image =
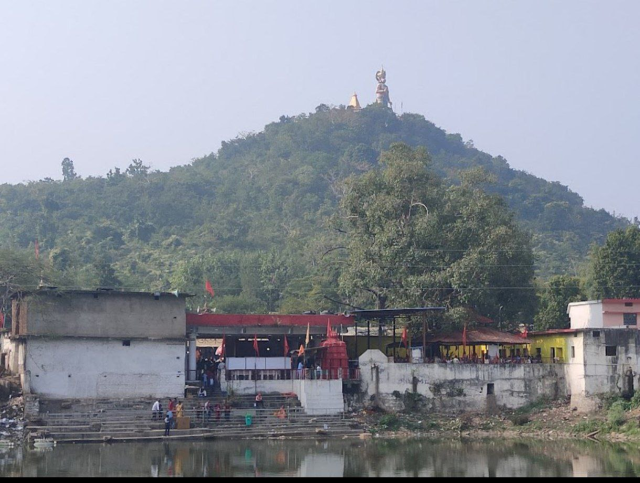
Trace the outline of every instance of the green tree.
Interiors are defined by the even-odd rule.
[[[122,284],[121,280],[117,277],[116,272],[108,256],[102,254],[98,255],[93,265],[96,272],[97,287],[112,288],[119,288]]]
[[[130,176],[135,177],[146,176],[149,170],[149,166],[143,164],[142,160],[138,159],[134,159],[126,170],[126,174]]]
[[[61,164],[62,166],[62,173],[64,181],[69,181],[78,178],[74,168],[74,164],[72,160],[68,158],[64,158]]]
[[[591,253],[590,282],[592,298],[635,298],[640,297],[640,227],[633,225],[624,230],[619,229],[609,233],[603,245],[593,247]]]
[[[348,179],[337,225],[345,234],[348,258],[340,276],[340,287],[354,305],[372,304],[379,309],[395,306],[418,306],[443,305],[449,308],[467,307],[480,314],[494,317],[502,310],[503,319],[528,320],[536,303],[533,288],[533,257],[528,235],[518,228],[511,213],[499,196],[486,194],[480,187],[490,179],[480,171],[467,172],[463,177],[461,184],[447,188],[429,168],[430,158],[423,148],[413,149],[404,144],[393,144],[380,158],[381,168]]]
[[[587,300],[581,287],[581,282],[579,278],[565,275],[551,277],[548,282],[548,287],[542,293],[539,298],[539,307],[534,320],[536,330],[557,329],[570,328],[570,320],[567,311],[567,305],[572,302]]]

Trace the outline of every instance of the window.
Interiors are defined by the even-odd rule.
[[[623,324],[626,326],[632,326],[630,325],[636,326],[637,324],[637,314],[635,313],[624,313],[623,316]]]
[[[123,340],[122,343],[123,346],[129,347],[131,342],[130,340]]]
[[[626,302],[623,304],[627,307],[632,307],[633,305],[634,304],[630,302]]]
[[[487,395],[493,395],[494,393],[494,383],[488,383],[487,386]]]
[[[592,334],[593,337],[596,338],[594,337],[599,337],[600,335],[600,331],[593,331]]]
[[[605,352],[606,356],[616,356],[617,354],[617,346],[606,346],[605,348]]]
[[[572,359],[575,358],[575,346],[571,346],[571,357]]]

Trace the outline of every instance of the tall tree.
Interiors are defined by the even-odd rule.
[[[78,178],[78,175],[76,174],[73,161],[69,158],[64,158],[61,164],[62,166],[62,173],[64,181],[69,181]]]
[[[591,253],[592,260],[590,274],[591,295],[595,298],[635,298],[640,297],[640,227],[633,225],[624,230],[619,229],[609,233],[603,245],[593,247]]]
[[[346,192],[340,203],[341,213],[336,223],[346,234],[347,261],[340,277],[340,287],[358,305],[372,303],[379,309],[395,306],[443,305],[450,308],[467,307],[480,314],[495,317],[501,310],[504,320],[530,318],[535,302],[533,287],[533,257],[528,235],[518,228],[511,213],[501,198],[485,193],[480,186],[489,179],[480,171],[466,173],[458,186],[445,187],[437,176],[428,168],[430,160],[426,150],[397,143],[380,156],[381,169],[348,178]]]
[[[570,320],[567,311],[567,305],[572,302],[587,300],[581,286],[581,282],[579,278],[565,275],[551,277],[548,282],[548,287],[540,295],[539,307],[534,320],[536,330],[557,329],[570,328]]]

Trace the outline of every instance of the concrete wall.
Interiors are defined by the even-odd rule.
[[[20,340],[10,339],[8,335],[4,334],[2,338],[2,351],[6,358],[7,370],[12,374],[16,375],[24,373],[24,364],[25,356],[24,352],[25,348],[25,342]]]
[[[91,337],[144,338],[184,338],[186,333],[185,298],[172,295],[163,295],[157,300],[150,294],[107,292],[98,294],[88,293],[62,293],[40,293],[28,296],[20,303],[27,304],[26,334],[20,327],[20,335]]]
[[[342,380],[305,380],[300,380],[300,391],[298,395],[306,413],[315,415],[334,414],[341,414],[344,410],[344,402],[342,390]]]
[[[601,328],[603,327],[603,315],[602,304],[599,300],[597,301],[574,302],[568,304],[568,312],[570,319],[570,325],[572,329]]]
[[[256,381],[246,380],[227,380],[226,385],[227,392],[240,395],[255,394],[259,392],[267,393],[276,392],[284,393],[291,392],[296,394],[307,414],[321,415],[328,414],[341,414],[344,410],[344,402],[342,390],[342,380],[260,380]]]
[[[396,391],[403,395],[406,391],[419,393],[427,399],[433,410],[456,412],[467,410],[486,410],[489,403],[514,409],[535,401],[543,396],[556,397],[568,395],[563,366],[559,364],[431,364],[389,363],[380,351],[371,350],[364,353],[359,359],[362,379],[361,388],[370,397],[375,397],[376,391],[382,400],[387,399]],[[488,395],[488,384],[493,384],[493,395]]]
[[[599,403],[599,396],[610,393],[621,394],[624,375],[628,368],[637,374],[638,366],[639,333],[635,328],[623,329],[602,329],[595,332],[600,334],[595,338],[594,331],[583,332],[584,362],[580,371],[570,369],[572,385],[572,405],[583,411],[594,409]],[[606,356],[606,346],[616,348],[616,356]],[[581,378],[584,386],[583,390],[579,391],[582,387]],[[635,386],[638,390],[637,378]]]
[[[122,340],[61,339],[32,339],[27,340],[27,354],[24,375],[32,393],[51,398],[101,398],[112,397],[116,398],[139,397],[182,397],[184,393],[185,378],[184,369],[185,343],[178,341],[162,341],[132,340],[129,346],[123,346]]]
[[[225,380],[226,386],[222,385],[222,389],[234,394],[241,395],[255,394],[259,392],[267,393],[276,392],[284,393],[289,392],[293,392],[299,395],[299,380],[259,380],[255,381],[251,380]]]

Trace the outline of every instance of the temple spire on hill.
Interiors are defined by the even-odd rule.
[[[349,103],[347,107],[352,110],[357,111],[361,110],[361,107],[356,93],[354,92]]]

